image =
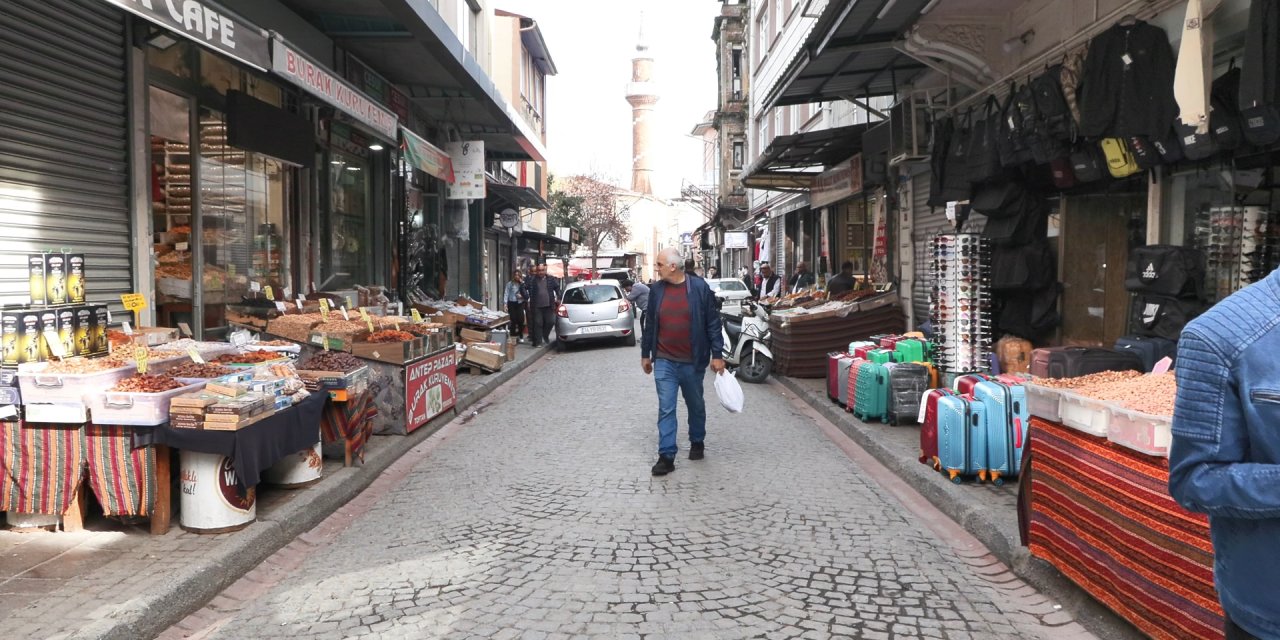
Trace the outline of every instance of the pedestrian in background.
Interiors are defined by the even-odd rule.
[[[632,303],[636,311],[636,315],[639,319],[640,326],[643,327],[645,313],[648,307],[648,303],[650,292],[650,287],[642,283],[636,283],[629,279],[621,281],[622,286],[626,295],[626,299]]]
[[[712,266],[707,269],[707,278],[719,278],[719,271],[717,267]]]
[[[795,293],[806,290],[812,287],[816,284],[816,276],[810,271],[806,262],[802,261],[796,265],[796,273],[792,275],[788,282],[788,292]]]
[[[678,451],[677,438],[678,425],[677,412],[678,395],[683,396],[688,412],[689,460],[703,460],[706,416],[703,393],[705,373],[708,363],[717,374],[725,369],[721,324],[713,293],[705,280],[687,274],[677,250],[667,248],[659,254],[656,264],[660,278],[651,290],[643,333],[641,365],[646,374],[654,374],[658,398],[659,458],[652,468],[652,475],[664,475],[674,470],[674,457]]]
[[[758,287],[754,278],[750,267],[743,266],[740,270],[739,276],[752,297],[758,297]]]
[[[504,298],[510,320],[510,337],[518,343],[523,342],[525,326],[525,300],[522,289],[523,273],[517,268],[511,275],[511,279],[505,286]]]
[[[782,296],[782,286],[781,277],[773,273],[771,266],[767,263],[763,263],[760,269],[759,297],[764,298],[777,298]]]
[[[523,286],[523,295],[528,304],[531,339],[533,347],[538,347],[549,342],[551,333],[555,324],[555,309],[560,297],[560,287],[559,280],[553,276],[548,276],[545,262],[535,266],[533,276],[525,280]]]
[[[857,283],[853,276],[853,263],[849,261],[842,262],[840,274],[828,280],[827,287],[828,295],[832,297],[855,290]]]

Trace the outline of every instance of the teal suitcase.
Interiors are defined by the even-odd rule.
[[[898,342],[895,346],[893,357],[895,362],[904,363],[923,362],[927,362],[927,353],[923,342],[917,339],[907,339]]]
[[[878,420],[882,422],[887,420],[887,406],[889,377],[887,367],[883,364],[872,362],[866,362],[859,365],[855,386],[854,415],[863,421]]]
[[[893,361],[892,351],[884,349],[876,349],[868,352],[867,358],[871,362],[879,364],[887,364]]]

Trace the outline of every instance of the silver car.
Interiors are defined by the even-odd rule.
[[[632,304],[628,302],[618,282],[613,280],[588,280],[568,284],[563,291],[560,303],[557,308],[556,333],[562,345],[590,340],[623,338],[628,346],[635,346],[636,340]]]

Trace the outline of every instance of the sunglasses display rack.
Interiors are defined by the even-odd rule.
[[[1277,234],[1280,230],[1280,219],[1275,211],[1260,206],[1214,206],[1202,209],[1197,217],[1196,235],[1197,243],[1206,255],[1206,292],[1212,300],[1220,300],[1247,285],[1262,279],[1274,270],[1280,261],[1280,245],[1277,241]]]
[[[992,341],[992,297],[990,285],[991,251],[989,240],[974,232],[936,235],[930,243],[933,280],[930,301],[930,317],[934,329],[935,359],[942,371],[956,373],[986,372],[990,369]]]

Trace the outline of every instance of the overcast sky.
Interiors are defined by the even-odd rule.
[[[654,144],[655,191],[658,196],[676,197],[682,178],[701,185],[703,142],[687,136],[716,104],[715,48],[710,36],[721,4],[708,0],[495,0],[492,6],[536,19],[559,73],[548,79],[547,146],[552,174],[569,175],[597,170],[629,188],[631,164],[631,109],[625,98],[625,84],[631,80],[631,59],[635,56],[640,10],[644,11],[646,37],[656,64],[655,78],[660,88]]]

